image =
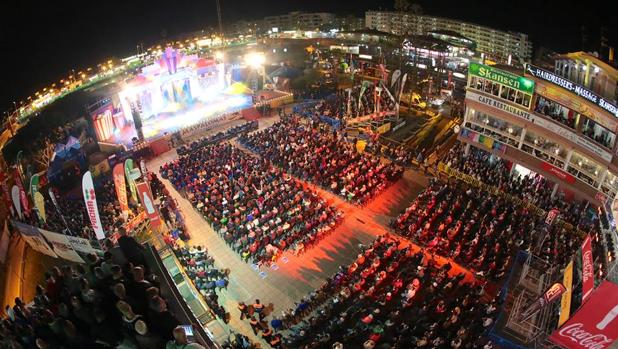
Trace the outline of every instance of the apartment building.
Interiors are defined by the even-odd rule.
[[[532,56],[532,44],[527,35],[522,33],[503,31],[472,23],[446,18],[392,11],[367,11],[365,17],[365,25],[369,28],[400,35],[408,34],[413,35],[424,35],[428,32],[441,31],[453,31],[476,42],[477,53],[483,53],[485,58],[500,63],[507,63],[510,55],[512,60],[519,61],[520,63],[529,62]]]

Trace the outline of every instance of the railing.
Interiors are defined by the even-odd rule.
[[[160,236],[155,237],[146,244],[147,260],[151,262],[151,269],[159,278],[162,291],[171,308],[174,312],[177,318],[181,323],[193,325],[195,340],[202,345],[209,349],[221,349],[205,326],[207,322],[214,318],[211,311],[203,301],[200,294],[194,289],[191,281],[182,270],[180,263],[177,259],[170,247],[163,242]],[[197,302],[191,302],[192,306],[188,304],[187,297],[181,293],[180,287],[189,292]]]

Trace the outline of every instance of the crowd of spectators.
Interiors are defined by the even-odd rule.
[[[34,211],[24,217],[21,221],[28,224],[50,231],[88,239],[95,240],[86,208],[82,197],[72,197],[66,193],[62,193],[54,188],[51,188],[59,208],[56,208],[51,198],[48,193],[48,188],[41,188],[39,191],[43,194],[45,205],[46,221],[41,220]],[[109,178],[103,180],[99,183],[95,184],[95,190],[100,217],[104,231],[109,232],[116,232],[126,221],[130,217],[136,212],[137,207],[130,203],[130,213],[128,217],[124,216],[121,211],[120,205],[116,197],[113,181]]]
[[[421,252],[415,253],[408,247],[388,235],[382,235],[368,246],[363,247],[355,262],[346,268],[341,267],[340,271],[286,313],[281,325],[286,329],[285,345],[289,348],[400,348],[493,348],[492,343],[483,335],[493,324],[498,304],[485,294],[482,286],[465,281],[465,274],[455,274],[450,264],[439,266]]]
[[[219,132],[215,134],[207,136],[195,141],[191,142],[190,144],[181,146],[176,149],[178,155],[186,155],[198,150],[206,146],[216,144],[225,140],[227,140],[237,136],[258,129],[258,121],[249,121],[244,124],[232,127],[224,131]]]
[[[336,131],[332,131],[320,124],[312,121],[308,124],[301,123],[298,117],[286,117],[281,121],[264,130],[241,136],[238,141],[248,148],[260,154],[277,166],[303,180],[310,181],[333,192],[356,204],[364,204],[402,176],[403,169],[393,163],[382,162],[379,157],[364,153],[360,153]]]
[[[4,348],[35,348],[44,349],[67,348],[123,348],[132,349],[187,348],[200,349],[201,345],[187,342],[186,334],[162,297],[156,277],[148,272],[141,246],[131,237],[123,235],[116,246],[110,241],[106,241],[107,250],[101,259],[95,254],[87,255],[87,264],[67,265],[52,268],[46,275],[45,283],[37,286],[33,303],[27,307],[18,297],[13,308],[7,307],[8,318],[0,324],[0,346]]]
[[[446,182],[434,180],[392,223],[393,228],[399,233],[424,246],[430,251],[450,258],[477,271],[478,275],[482,275],[493,280],[502,279],[510,266],[513,256],[518,250],[529,250],[553,265],[565,265],[572,254],[579,248],[581,240],[563,227],[547,226],[544,222],[544,217],[538,217],[523,206],[517,206],[507,198],[499,197],[473,187],[469,187],[458,181]]]
[[[301,184],[271,165],[267,160],[249,155],[228,143],[206,146],[161,167],[160,172],[163,178],[169,179],[177,189],[184,192],[188,199],[203,217],[244,260],[260,264],[276,260],[283,250],[292,249],[297,253],[302,252],[332,231],[341,218],[341,214],[329,205],[314,192],[304,188]]]
[[[208,253],[207,248],[200,246],[194,246],[188,247],[172,242],[171,245],[175,255],[183,267],[185,272],[205,301],[213,312],[226,323],[229,322],[228,313],[224,307],[219,304],[216,290],[227,289],[229,282],[229,270],[221,270],[215,267],[214,260]]]
[[[278,349],[283,348],[283,336],[279,332],[282,328],[283,324],[282,320],[275,317],[270,321],[270,325],[266,320],[268,309],[259,299],[255,299],[254,303],[249,305],[242,301],[238,303],[238,309],[240,312],[240,320],[247,320],[249,323],[255,336],[260,337],[273,348]]]
[[[560,191],[552,198],[553,184],[539,174],[521,176],[515,171],[511,171],[508,163],[500,158],[492,157],[490,153],[471,147],[468,154],[464,154],[464,146],[460,143],[450,150],[443,161],[448,167],[471,176],[484,183],[495,187],[524,201],[532,204],[546,211],[556,208],[561,212],[560,218],[578,228],[585,231],[593,230],[598,224],[598,219],[584,214],[585,203],[574,200],[566,200]]]
[[[556,102],[546,99],[541,96],[538,96],[537,103],[535,107],[535,112],[551,117],[552,119],[573,129],[575,128],[576,113],[572,110],[562,106]]]

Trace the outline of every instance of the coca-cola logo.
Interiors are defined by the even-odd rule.
[[[603,334],[594,334],[587,331],[584,327],[583,323],[575,323],[563,327],[558,333],[562,337],[568,338],[570,340],[578,344],[581,348],[594,349],[604,349],[615,340],[609,338]]]
[[[592,252],[590,250],[583,252],[583,262],[582,271],[583,281],[585,282],[591,278],[593,277],[593,269],[592,256]]]

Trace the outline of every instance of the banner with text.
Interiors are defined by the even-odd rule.
[[[82,190],[84,199],[88,214],[89,219],[94,232],[98,240],[104,239],[105,236],[100,218],[96,199],[96,195],[92,178],[91,172],[87,171],[84,175],[82,179]]]
[[[573,270],[573,260],[571,260],[565,268],[563,276],[563,284],[566,289],[565,293],[562,295],[560,309],[560,314],[559,319],[558,326],[560,326],[566,322],[570,316],[571,298],[572,292]]]
[[[55,253],[60,257],[67,260],[74,262],[80,263],[84,263],[84,260],[77,254],[67,236],[60,234],[47,231],[43,229],[39,229],[39,231],[47,240],[51,245]]]
[[[30,209],[28,200],[21,178],[21,176],[18,169],[16,167],[14,170],[14,178],[15,184],[19,189],[19,195],[21,204],[21,208],[26,215],[29,216],[30,214]]]
[[[114,166],[113,171],[113,179],[116,193],[119,201],[120,207],[123,213],[127,214],[129,213],[127,193],[126,189],[125,174],[123,163],[119,163]]]
[[[587,303],[585,303],[573,317],[557,330],[549,337],[553,342],[565,348],[574,349],[603,349],[611,347],[618,337],[618,285],[608,281],[604,281],[594,292]]]
[[[0,171],[0,185],[3,199],[7,208],[10,212],[13,217],[15,214],[15,212],[11,201],[8,183],[7,184],[8,177],[6,173],[2,171]]]
[[[567,289],[560,283],[554,283],[551,287],[546,290],[538,299],[523,311],[520,317],[520,321],[524,321],[548,305],[552,303],[558,299]]]
[[[582,245],[582,299],[582,304],[586,302],[587,299],[590,295],[594,288],[594,264],[591,246],[591,239],[590,235],[587,235]]]
[[[33,197],[34,205],[36,212],[40,219],[44,222],[46,222],[46,218],[45,204],[43,195],[40,192],[36,191],[33,193]]]
[[[11,195],[14,207],[16,211],[19,218],[23,220],[23,216],[21,206],[20,195],[20,191],[17,185],[13,185],[12,189],[11,190]]]
[[[58,258],[57,254],[54,251],[48,244],[37,228],[29,225],[18,222],[13,220],[12,223],[15,228],[21,233],[22,237],[29,245],[34,250],[52,257]]]
[[[160,223],[160,218],[157,210],[154,205],[154,199],[148,184],[144,182],[139,182],[141,183],[137,183],[137,190],[139,198],[148,217],[152,228],[158,227]]]
[[[125,175],[129,185],[129,187],[131,194],[132,199],[136,202],[138,201],[138,197],[137,196],[135,178],[133,178],[132,173],[132,172],[134,168],[132,159],[126,159],[124,165]]]

